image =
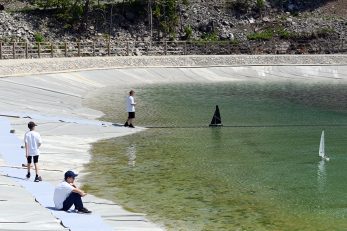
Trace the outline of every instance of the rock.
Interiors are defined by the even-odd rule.
[[[248,20],[250,24],[254,24],[255,23],[255,19],[252,17],[248,19]]]
[[[270,18],[268,17],[264,17],[262,18],[263,22],[271,22]]]
[[[134,52],[135,55],[138,56],[142,56],[142,54],[138,48],[136,48]]]
[[[222,40],[227,40],[228,38],[228,34],[224,33],[223,33],[218,37]]]
[[[228,26],[229,26],[230,23],[228,21],[224,20],[222,22],[223,25]]]
[[[214,31],[214,25],[213,21],[208,21],[210,22],[204,22],[199,25],[199,31],[200,31],[204,33],[210,33]]]
[[[4,5],[0,4],[0,11],[3,11],[5,9]]]
[[[151,37],[147,36],[143,38],[144,43],[145,42],[147,42],[151,41]]]

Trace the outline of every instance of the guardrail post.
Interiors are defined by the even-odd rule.
[[[40,43],[36,43],[38,44],[38,56],[40,59],[41,55]]]
[[[149,56],[150,50],[150,43],[146,43],[145,41],[146,55]],[[146,47],[146,45],[147,45],[147,46]]]
[[[65,57],[67,57],[67,42],[65,42],[64,45],[64,49]]]
[[[50,46],[51,50],[51,57],[53,58],[54,57],[53,50],[53,44],[51,42],[51,48]]]
[[[344,41],[345,40],[341,39],[341,52],[344,52]]]
[[[164,55],[167,55],[167,41],[165,41],[164,46]]]
[[[94,41],[92,46],[93,52],[93,56],[95,56],[95,43]]]
[[[2,41],[0,41],[0,59],[2,59]]]
[[[16,44],[17,43],[13,42],[13,59],[17,58],[15,57],[16,55],[16,50],[15,52]]]
[[[110,56],[110,40],[107,45],[108,52],[108,56]]]
[[[187,41],[184,41],[184,55],[187,55]]]
[[[80,42],[78,42],[78,57],[82,56],[81,55],[80,50],[81,46],[80,48]]]
[[[27,60],[28,58],[28,43],[25,43],[25,56]]]
[[[127,41],[127,55],[128,57],[130,52],[129,45],[129,41]]]

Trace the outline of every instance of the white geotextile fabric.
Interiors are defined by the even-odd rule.
[[[26,169],[21,168],[21,164],[25,162],[24,151],[21,147],[23,144],[14,134],[10,133],[11,126],[7,119],[0,118],[0,154],[5,162],[6,166],[0,168],[0,171],[5,175],[12,179],[32,194],[36,201],[40,203],[44,207],[50,210],[55,217],[62,221],[63,226],[68,228],[72,231],[93,231],[97,230],[108,231],[114,230],[109,225],[105,224],[101,217],[95,213],[91,214],[79,214],[72,211],[67,212],[56,210],[54,206],[53,198],[54,186],[46,181],[38,182],[33,182],[33,177],[29,180],[26,179]]]

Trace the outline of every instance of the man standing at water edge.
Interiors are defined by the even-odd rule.
[[[57,209],[67,211],[71,208],[73,204],[78,213],[91,213],[91,211],[90,211],[83,206],[83,203],[81,197],[83,197],[87,194],[85,192],[75,186],[74,182],[75,178],[75,177],[79,176],[72,171],[67,171],[64,176],[64,181],[57,185],[54,192],[54,196],[53,198],[55,206]]]
[[[123,125],[126,127],[134,128],[133,123],[133,122],[135,118],[135,108],[136,102],[135,104],[134,98],[135,92],[132,90],[131,90],[127,99],[127,106],[128,118],[125,124]]]
[[[25,149],[25,153],[27,161],[27,170],[28,172],[26,176],[29,179],[31,175],[30,171],[32,160],[33,159],[34,164],[35,168],[36,176],[34,181],[37,182],[42,181],[42,177],[38,175],[38,161],[40,152],[39,151],[39,147],[41,146],[42,142],[41,138],[39,133],[35,131],[34,130],[37,125],[33,122],[32,121],[28,123],[28,127],[30,131],[26,132],[24,137]]]

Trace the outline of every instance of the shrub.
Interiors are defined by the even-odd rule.
[[[44,38],[42,34],[40,33],[35,33],[34,35],[35,41],[40,43],[44,41]]]
[[[261,10],[265,7],[265,0],[257,0],[256,3],[258,9]]]
[[[187,41],[188,40],[191,38],[193,32],[191,26],[189,25],[185,27],[184,30]]]
[[[282,39],[289,39],[294,38],[296,37],[296,33],[294,32],[290,32],[284,29],[284,28],[280,28],[276,30],[277,35]]]
[[[335,33],[335,30],[330,28],[323,28],[321,29],[316,32],[318,37],[323,38],[327,37],[332,34]]]
[[[201,36],[202,40],[207,41],[218,41],[219,39],[219,37],[216,32],[212,32],[210,33],[205,33]]]
[[[274,35],[272,30],[264,30],[266,31],[257,32],[249,35],[246,37],[250,40],[270,40],[273,36]]]
[[[182,3],[187,6],[189,5],[189,0],[182,0]]]

